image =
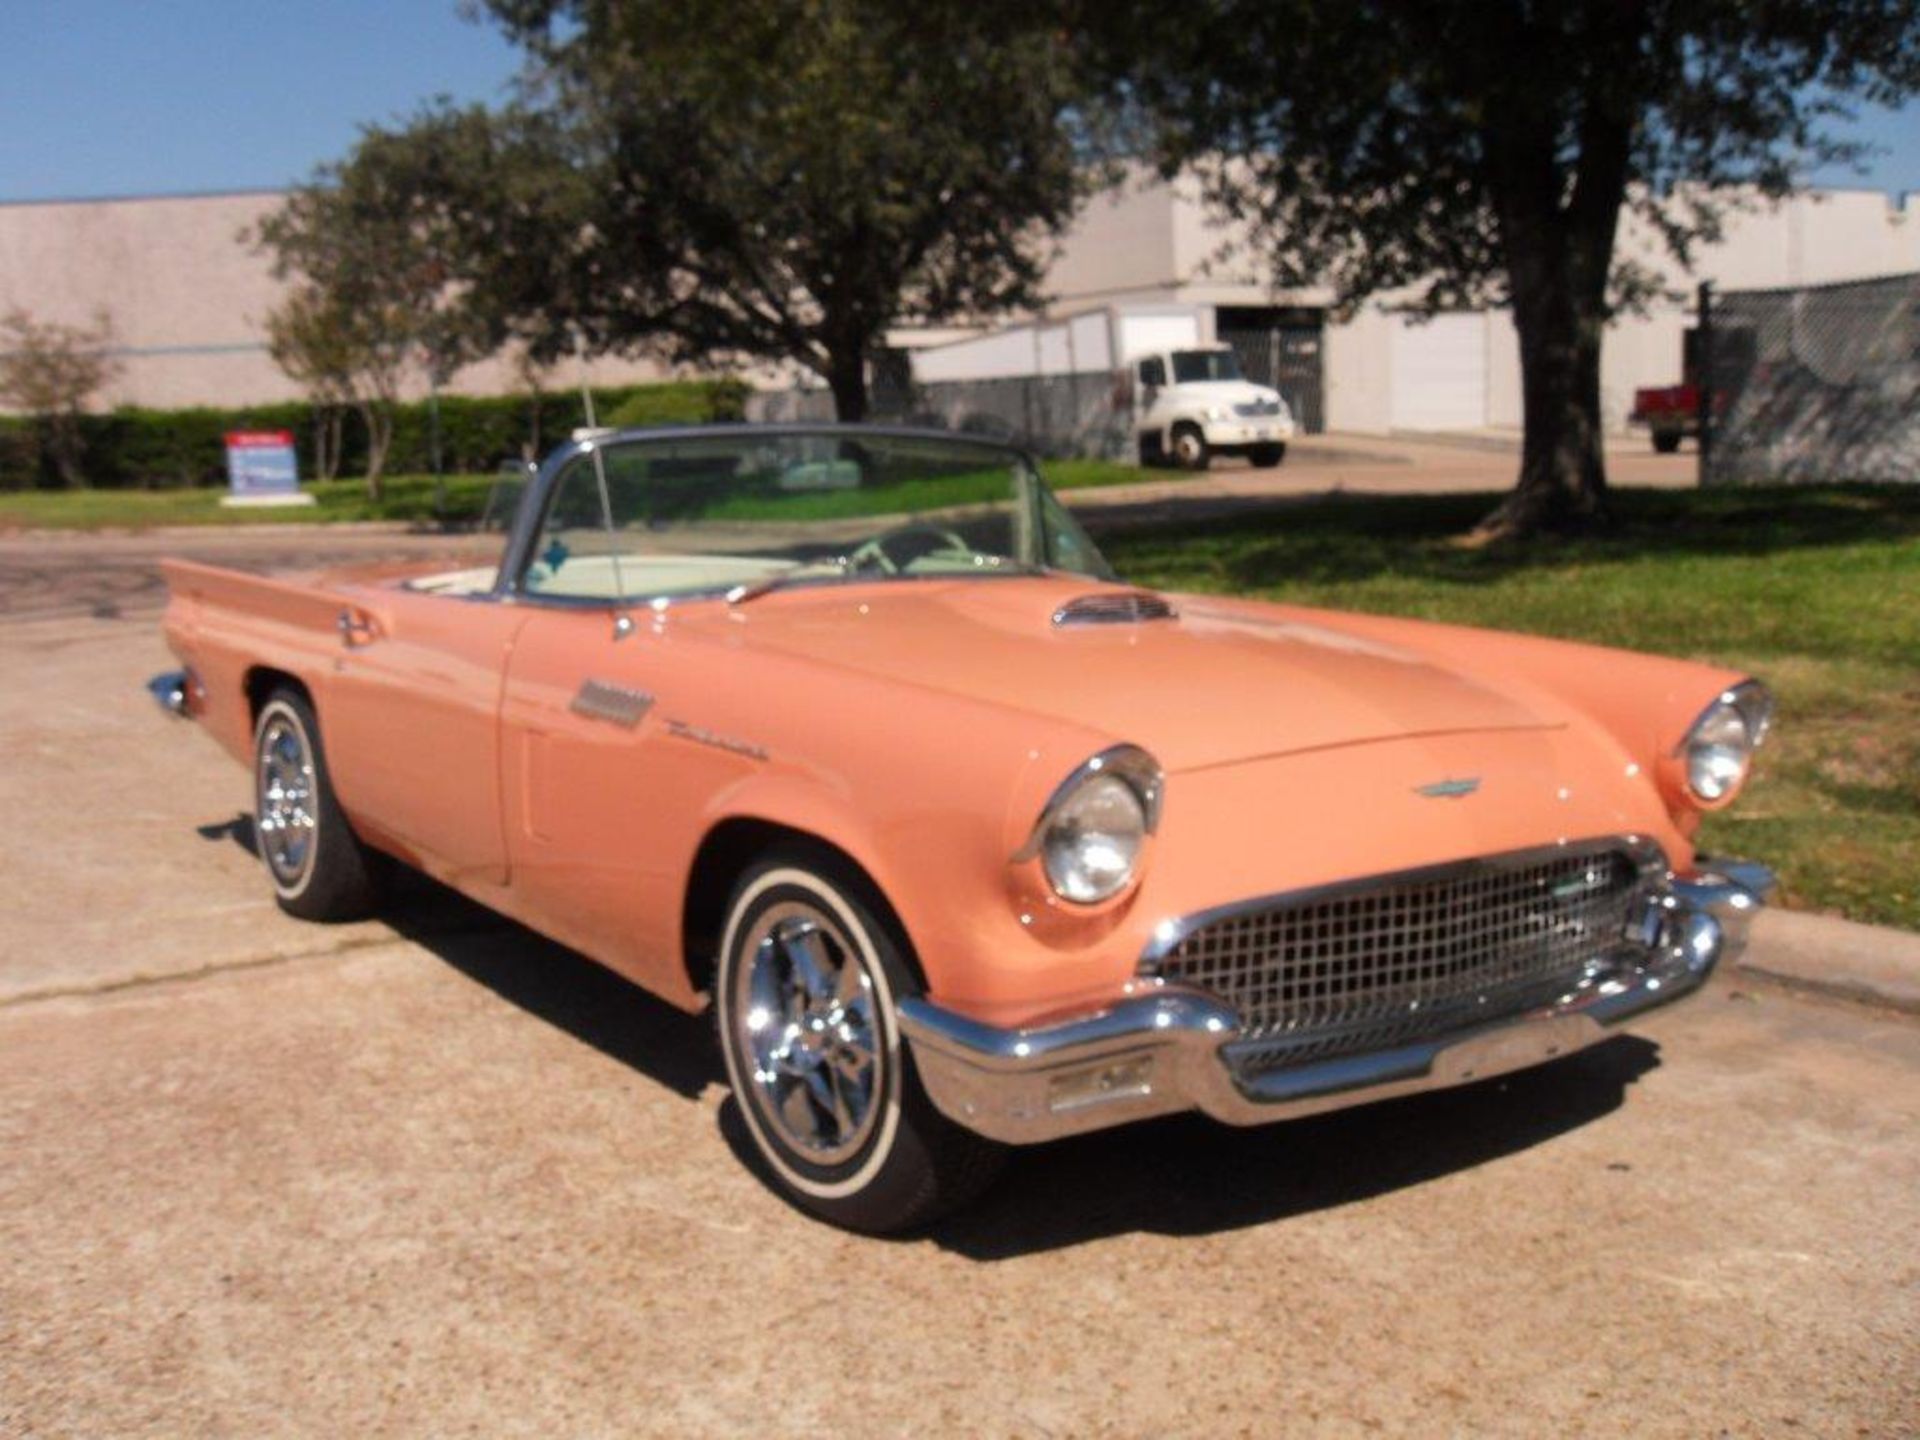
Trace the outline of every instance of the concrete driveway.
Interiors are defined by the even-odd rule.
[[[164,661],[146,588],[110,614],[28,604],[0,628],[0,876],[0,1434],[1278,1434],[1913,1435],[1920,1409],[1920,1023],[1731,979],[1600,1049],[1497,1083],[1249,1133],[1179,1119],[1024,1153],[980,1208],[923,1238],[885,1243],[843,1236],[790,1211],[752,1176],[703,1023],[670,1010],[594,966],[420,881],[378,923],[322,929],[280,917],[246,849],[245,776],[199,734],[156,713],[138,687]],[[88,548],[46,547],[33,597],[86,596]],[[294,539],[259,564],[309,561]]]

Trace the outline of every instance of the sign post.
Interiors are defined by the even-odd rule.
[[[293,434],[287,431],[238,431],[225,434],[230,493],[221,504],[232,506],[312,505],[315,497],[300,490]]]

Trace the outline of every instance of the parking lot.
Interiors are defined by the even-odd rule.
[[[983,1205],[925,1237],[857,1240],[802,1218],[752,1176],[706,1028],[577,957],[423,882],[406,886],[382,921],[322,929],[280,916],[248,851],[246,776],[200,734],[157,713],[140,684],[164,664],[151,559],[165,549],[266,568],[471,544],[393,534],[0,539],[0,875],[0,1434],[764,1434],[1251,1435],[1298,1433],[1913,1435],[1920,1416],[1920,1020],[1788,992],[1737,973],[1599,1049],[1499,1082],[1246,1133],[1180,1118],[1024,1153]]]

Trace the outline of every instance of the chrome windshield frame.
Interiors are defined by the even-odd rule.
[[[819,438],[874,439],[932,443],[971,448],[1002,458],[1020,477],[1019,488],[1008,502],[1017,505],[1030,496],[1033,524],[1039,524],[1040,488],[1044,484],[1032,451],[1006,441],[930,427],[835,423],[732,423],[649,427],[599,432],[570,441],[551,452],[522,493],[489,598],[502,601],[548,603],[573,599],[526,591],[523,582],[543,520],[561,475],[577,460],[600,448],[644,444],[670,445],[738,437],[759,440]],[[583,602],[587,608],[610,610],[646,607],[652,597],[632,596],[616,600],[593,599]]]

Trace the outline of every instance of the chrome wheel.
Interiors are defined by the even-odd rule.
[[[742,942],[731,1007],[736,1047],[749,1069],[746,1099],[794,1152],[817,1165],[835,1165],[856,1154],[870,1137],[880,1113],[885,1051],[877,1022],[873,981],[855,943],[834,918],[806,903],[783,900],[760,913]]]
[[[316,775],[312,753],[305,734],[291,713],[280,711],[268,715],[259,734],[256,769],[256,826],[260,851],[276,881],[287,887],[300,885],[312,867],[316,838]]]

